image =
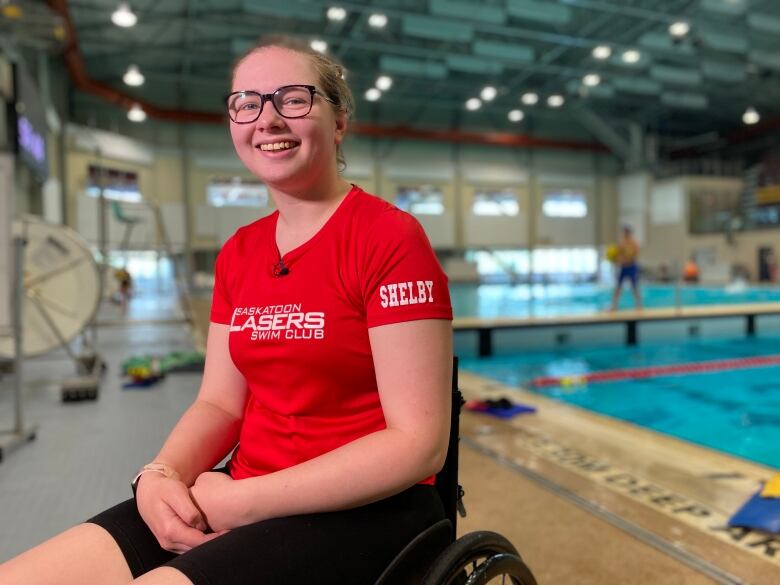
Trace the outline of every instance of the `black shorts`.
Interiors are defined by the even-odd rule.
[[[443,507],[435,487],[426,485],[416,485],[401,493],[368,505],[344,511],[303,515],[263,521],[238,528],[180,555],[162,549],[138,513],[135,500],[130,499],[101,513],[88,521],[104,528],[112,535],[122,551],[134,578],[163,565],[177,568],[196,585],[289,585],[295,583],[316,583],[320,585],[372,585],[399,552],[418,534],[444,517]]]

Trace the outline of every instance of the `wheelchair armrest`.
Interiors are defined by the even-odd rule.
[[[440,554],[453,540],[452,527],[450,521],[445,519],[438,522],[421,533],[410,542],[395,558],[380,576],[374,585],[412,585],[421,583],[433,562]]]

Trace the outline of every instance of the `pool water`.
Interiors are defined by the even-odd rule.
[[[597,284],[541,284],[529,285],[450,283],[450,290],[456,318],[471,316],[490,318],[503,316],[512,317],[547,316],[578,314],[593,314],[609,309],[613,288]],[[716,287],[660,285],[654,284],[640,286],[643,305],[648,308],[657,308],[678,306],[780,302],[780,287],[754,287],[736,286]],[[624,287],[618,306],[619,310],[633,308],[634,300],[630,288]]]
[[[780,354],[780,336],[758,338],[730,338],[647,344],[638,347],[570,348],[542,351],[529,351],[518,355],[461,359],[461,368],[506,384],[526,388],[542,395],[776,468],[780,468],[780,366],[681,375],[533,389],[529,381],[538,376],[571,376],[611,369],[661,365],[776,354]]]

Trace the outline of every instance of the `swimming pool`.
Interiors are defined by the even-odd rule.
[[[450,288],[455,316],[460,317],[472,316],[490,318],[502,316],[513,317],[547,316],[597,313],[609,308],[613,288],[598,284],[542,284],[528,285],[451,283]],[[780,302],[780,287],[745,287],[739,286],[723,287],[681,286],[652,284],[640,286],[643,302],[645,308],[656,308],[677,306]],[[633,295],[624,288],[619,304],[620,309],[633,308]]]
[[[552,351],[528,351],[518,355],[461,359],[461,368],[512,386],[524,387],[545,396],[773,467],[780,468],[780,366],[670,376],[579,385],[557,386],[535,389],[530,387],[530,381],[539,376],[575,376],[609,369],[686,363],[731,358],[780,354],[780,336],[763,336],[755,339],[747,338],[698,339],[684,342],[645,344],[637,347],[563,348]]]

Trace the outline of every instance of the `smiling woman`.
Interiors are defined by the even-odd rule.
[[[233,69],[233,91],[226,99],[228,114],[233,122],[244,124],[256,121],[261,114],[266,101],[271,101],[277,113],[288,119],[300,118],[308,115],[313,106],[317,95],[329,103],[335,115],[343,115],[348,121],[354,114],[354,99],[351,91],[345,80],[345,70],[343,66],[321,53],[314,50],[308,45],[291,38],[282,36],[274,36],[260,41],[242,57],[237,60]],[[306,69],[311,69],[318,83],[313,85],[303,85],[299,83],[281,86],[271,93],[263,94],[252,86],[241,86],[237,78],[243,63],[266,48],[287,49],[306,59]],[[343,171],[347,167],[339,141],[336,145],[336,156],[339,170]],[[243,106],[244,112],[238,113]]]
[[[217,260],[204,374],[198,397],[177,423],[157,456],[135,475],[133,497],[0,567],[0,582],[5,584],[68,583],[115,583],[236,585],[247,583],[373,584],[391,561],[415,536],[445,517],[433,480],[446,455],[451,407],[452,313],[446,278],[417,219],[340,177],[340,149],[354,104],[340,65],[302,45],[278,39],[254,47],[236,64],[226,104],[234,148],[245,166],[266,185],[277,211],[239,229],[224,245]],[[228,455],[227,468],[212,469]],[[342,563],[344,550],[351,551],[350,563]],[[93,554],[78,554],[86,545]]]
[[[238,155],[249,170],[264,180],[276,197],[286,201],[285,193],[334,188],[345,196],[349,186],[338,177],[337,159],[339,146],[344,138],[351,109],[350,92],[341,78],[342,68],[307,48],[305,54],[288,43],[284,45],[262,43],[237,62],[233,76],[233,90],[226,101],[231,123],[231,135]],[[271,101],[272,108],[264,108],[267,101]],[[313,233],[304,235],[307,240]],[[329,96],[328,89],[335,95]]]

